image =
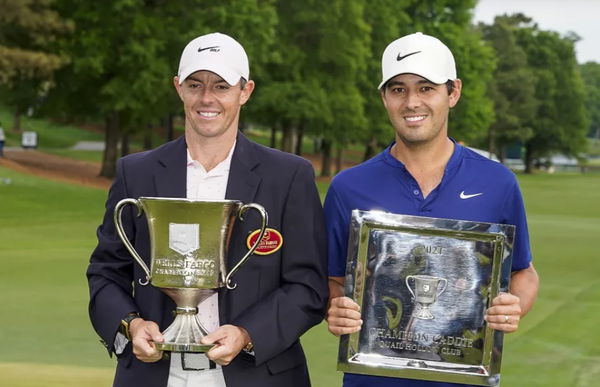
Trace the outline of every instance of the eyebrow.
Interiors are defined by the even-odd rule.
[[[203,83],[205,82],[193,76],[189,76],[186,80],[187,81],[189,80],[201,83]],[[227,82],[223,79],[221,79],[215,82],[216,83],[225,83]]]
[[[184,81],[189,81],[202,82],[201,80],[196,78],[192,76],[190,76]]]
[[[408,85],[404,82],[400,81],[390,81],[387,85],[387,87],[398,86],[403,86]],[[415,83],[420,85],[424,84],[431,85],[436,85],[436,84],[430,81],[425,79],[422,79],[418,81]]]

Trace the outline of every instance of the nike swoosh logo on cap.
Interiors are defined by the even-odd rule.
[[[397,61],[400,61],[412,55],[420,53],[422,51],[416,51],[402,56],[400,52],[399,54],[398,52]]]
[[[213,46],[211,47],[203,47],[205,48],[200,47],[198,50],[198,52],[200,52],[211,49],[216,49],[220,47],[221,46]]]
[[[462,191],[459,196],[460,198],[464,200],[464,199],[468,199],[482,195],[483,195],[483,193],[467,194],[466,195],[464,191]]]

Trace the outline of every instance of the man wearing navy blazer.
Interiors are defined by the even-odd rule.
[[[90,291],[89,313],[93,325],[111,355],[116,352],[118,360],[114,386],[175,387],[181,386],[226,387],[310,386],[305,357],[299,342],[300,336],[323,319],[328,296],[326,270],[326,239],[321,204],[315,185],[313,167],[304,159],[253,143],[238,131],[240,108],[249,100],[255,84],[249,78],[248,59],[242,46],[228,35],[213,33],[192,40],[184,49],[174,85],[183,103],[186,118],[184,136],[151,151],[129,155],[118,161],[116,177],[108,195],[104,220],[97,232],[98,244],[91,257],[87,273]],[[161,333],[173,320],[174,302],[157,288],[138,284],[146,275],[127,251],[116,233],[112,218],[115,206],[122,198],[137,198],[143,196],[166,197],[198,197],[206,199],[230,199],[257,203],[265,207],[269,218],[268,228],[281,233],[281,248],[264,255],[253,255],[232,278],[238,285],[232,290],[221,288],[210,304],[198,306],[208,314],[206,325],[216,324],[214,330],[203,339],[203,344],[217,344],[206,354],[185,354],[193,367],[181,366],[184,355],[173,353],[169,356],[155,348],[154,342],[163,340]],[[125,231],[135,248],[149,266],[150,246],[147,224],[144,216],[138,217],[130,207],[121,214]],[[236,222],[229,244],[228,270],[247,252],[247,237],[260,226],[259,216],[249,210],[243,222]]]

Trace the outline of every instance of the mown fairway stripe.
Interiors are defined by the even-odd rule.
[[[51,365],[35,363],[0,363],[0,385],[7,387],[101,387],[111,386],[115,370],[106,368],[81,367],[58,365]]]

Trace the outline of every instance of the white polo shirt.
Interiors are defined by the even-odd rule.
[[[208,172],[198,161],[193,160],[188,149],[187,158],[186,198],[191,199],[223,200],[225,197],[232,155],[235,148],[235,142],[226,158]],[[207,368],[201,371],[182,370],[182,359],[180,354],[172,352],[168,387],[190,387],[194,386],[213,387],[226,387],[222,370],[219,365],[214,369],[209,369],[209,362],[205,354],[186,354],[186,364],[192,363],[194,368]],[[198,311],[197,320],[210,332],[216,330],[219,326],[218,294],[216,293],[198,304]]]

